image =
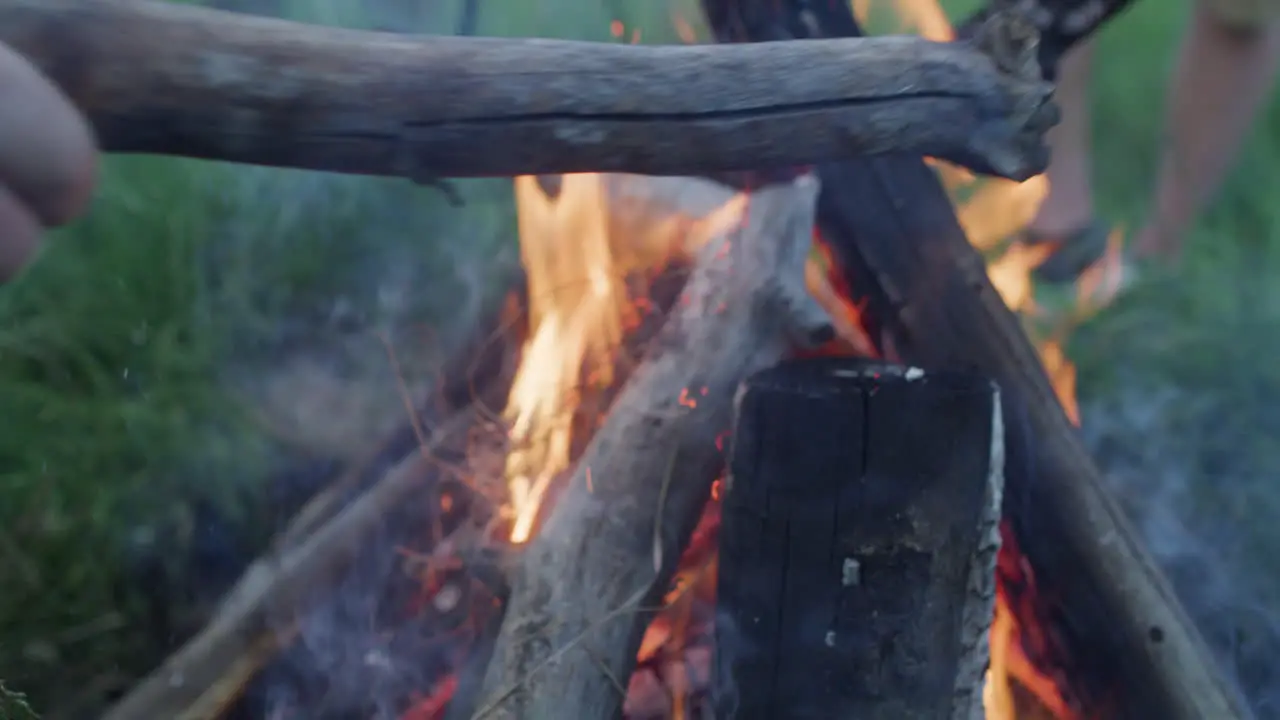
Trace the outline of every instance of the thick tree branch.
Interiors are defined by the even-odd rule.
[[[0,0],[0,39],[33,60],[88,114],[106,151],[165,154],[274,166],[427,179],[457,176],[505,176],[594,170],[683,175],[751,167],[806,164],[824,159],[900,151],[939,156],[982,171],[1021,179],[1042,170],[1047,158],[1040,136],[1054,120],[1048,85],[965,43],[932,43],[918,38],[900,37],[749,46],[636,46],[549,40],[404,36],[330,28],[146,0]]]

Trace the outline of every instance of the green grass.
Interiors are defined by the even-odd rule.
[[[330,344],[339,333],[328,320],[336,297],[367,315],[363,330],[394,321],[448,320],[452,301],[469,281],[451,268],[478,264],[512,242],[510,194],[498,183],[466,183],[468,208],[448,210],[437,193],[396,182],[330,177],[163,159],[112,158],[91,216],[53,237],[45,257],[21,280],[0,290],[0,473],[0,678],[31,694],[38,708],[109,673],[143,673],[168,641],[140,632],[144,611],[125,571],[138,530],[182,526],[194,499],[208,499],[233,512],[250,512],[275,455],[227,389],[226,375],[268,367],[286,348]],[[1271,440],[1280,434],[1280,335],[1274,332],[1280,300],[1280,208],[1280,104],[1264,115],[1221,194],[1200,222],[1180,275],[1141,286],[1077,334],[1069,350],[1079,364],[1086,431],[1126,498],[1160,497],[1182,531],[1172,533],[1137,501],[1129,504],[1170,567],[1212,559],[1222,580],[1192,610],[1243,649],[1270,630],[1254,610],[1275,610],[1280,593],[1264,562],[1280,546],[1275,485],[1280,457]],[[1185,11],[1185,4],[1145,2],[1103,36],[1094,90],[1099,204],[1104,215],[1130,226],[1141,220],[1154,174],[1167,70]],[[672,40],[666,2],[538,0],[518,8],[481,2],[482,33],[608,39],[611,19],[643,30],[644,41]],[[457,26],[459,3],[385,2],[370,16],[356,2],[283,0],[287,13],[310,21],[366,27],[402,23],[444,33]],[[390,319],[381,316],[380,274],[389,267],[407,272],[420,291]],[[694,19],[691,0],[678,0],[682,17]],[[1250,687],[1263,687],[1269,676],[1253,673]],[[1224,623],[1203,608],[1226,607]],[[971,1],[944,3],[958,15]]]
[[[7,400],[0,437],[0,530],[6,553],[0,598],[0,673],[16,683],[31,682],[68,653],[94,655],[101,642],[65,647],[57,635],[121,611],[114,599],[119,567],[111,556],[127,526],[118,518],[151,516],[175,488],[161,480],[188,449],[199,425],[217,416],[221,403],[211,379],[219,349],[218,319],[207,312],[210,288],[198,263],[198,249],[208,242],[220,204],[190,187],[200,175],[177,163],[113,163],[107,169],[102,200],[88,220],[54,238],[49,252],[32,270],[0,295],[0,395]]]
[[[399,323],[446,323],[470,280],[453,270],[459,262],[493,255],[495,241],[511,243],[509,190],[484,182],[461,186],[471,206],[466,213],[447,210],[441,194],[400,182],[328,177],[163,159],[113,158],[106,164],[101,194],[88,218],[51,238],[44,256],[18,281],[0,290],[0,396],[6,400],[0,436],[0,676],[31,694],[38,707],[69,684],[90,684],[107,670],[126,676],[145,671],[174,639],[144,633],[150,611],[139,586],[139,552],[162,548],[160,560],[183,583],[196,508],[210,506],[239,531],[233,543],[260,543],[263,530],[252,525],[266,488],[262,481],[281,457],[227,378],[271,372],[274,360],[296,348],[337,347],[352,328],[335,328],[329,318],[339,298],[362,334]],[[391,269],[430,291],[387,309],[380,278]]]

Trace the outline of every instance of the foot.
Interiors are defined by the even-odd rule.
[[[1074,282],[1089,267],[1099,260],[1106,252],[1111,229],[1107,224],[1094,221],[1074,231],[1062,234],[1052,234],[1031,230],[1025,231],[1019,240],[1027,244],[1053,244],[1054,248],[1048,256],[1032,273],[1037,282],[1060,284]]]

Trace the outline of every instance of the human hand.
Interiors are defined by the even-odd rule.
[[[64,224],[78,217],[88,206],[93,190],[96,173],[97,153],[91,128],[67,97],[31,64],[11,49],[0,42],[0,283],[10,279],[30,261],[45,230]]]

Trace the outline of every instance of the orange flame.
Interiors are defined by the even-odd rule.
[[[504,413],[511,443],[505,471],[510,495],[511,542],[521,544],[531,537],[544,500],[555,479],[569,467],[575,417],[584,383],[603,388],[614,382],[614,366],[628,329],[637,325],[636,316],[650,306],[643,288],[633,296],[626,280],[637,275],[653,277],[674,260],[687,260],[710,239],[740,224],[748,197],[707,181],[693,197],[670,195],[660,179],[627,184],[627,177],[586,173],[565,176],[554,198],[531,176],[516,178],[515,185],[522,258],[529,282],[529,334]],[[870,352],[871,344],[858,325],[856,312],[848,311],[824,268],[825,257],[815,254],[806,270],[806,282],[820,303],[833,314],[840,346],[858,352]],[[693,409],[706,388],[684,388],[678,401]],[[673,189],[688,189],[690,180],[682,179]],[[635,193],[643,184],[645,195]]]
[[[572,426],[584,383],[612,383],[614,359],[634,321],[627,317],[648,308],[647,298],[630,294],[625,278],[637,274],[651,276],[675,259],[689,259],[693,250],[739,221],[746,198],[719,187],[700,200],[648,197],[638,213],[610,183],[611,176],[584,174],[565,177],[557,197],[551,198],[532,177],[516,180],[522,248],[530,289],[530,334],[505,413],[511,425],[507,473],[514,524],[510,539],[516,543],[528,541],[535,530],[538,513],[551,482],[569,467]],[[992,659],[984,694],[988,720],[1019,720],[1014,683],[1032,695],[1057,720],[1076,720],[1057,682],[1037,668],[1022,649],[1027,633],[1034,630],[1001,591],[991,634]],[[811,294],[828,310],[837,329],[837,338],[823,353],[875,355],[875,346],[863,330],[860,313],[827,246],[818,241],[805,274]],[[953,192],[972,190],[971,203],[958,206],[969,231],[978,237],[1002,232],[1005,209],[1023,218],[1046,190],[1042,177],[1023,183],[986,182],[953,173]],[[989,277],[1008,306],[1028,316],[1040,314],[1032,272],[1048,253],[1045,248],[1013,245],[989,264]],[[667,654],[686,643],[688,597],[678,592],[667,599],[674,605],[648,628],[637,659],[683,666],[684,659],[667,659]],[[1074,369],[1063,349],[1064,324],[1057,324],[1058,334],[1039,343],[1042,359],[1067,412],[1075,420]],[[1082,280],[1075,316],[1092,311],[1114,293],[1116,272],[1108,266],[1091,269]],[[683,561],[680,582],[704,596],[714,596],[713,573],[705,573],[715,547],[714,536],[690,545],[691,554],[710,555],[695,566]],[[681,390],[678,403],[696,408],[706,388],[688,387]],[[634,709],[647,704],[643,682],[627,700]],[[1002,563],[1019,562],[1022,557],[1011,549],[1001,554]],[[666,677],[665,692],[679,694],[680,681]],[[681,703],[666,696],[670,712],[678,714]]]
[[[692,251],[739,220],[746,199],[719,187],[702,200],[645,198],[638,213],[610,183],[611,176],[583,174],[564,177],[558,195],[552,199],[531,177],[516,180],[522,252],[529,280],[531,330],[504,415],[512,425],[506,469],[513,522],[510,540],[520,544],[532,537],[540,508],[553,482],[569,467],[573,424],[584,384],[608,385],[614,379],[614,362],[635,317],[650,305],[642,294],[634,297],[625,279],[636,274],[651,276],[674,260],[690,258]],[[1015,681],[1058,720],[1075,720],[1056,682],[1037,669],[1022,650],[1025,622],[1000,592],[991,636],[992,658],[985,694],[988,720],[1018,720],[1013,689]],[[970,203],[958,206],[967,230],[979,239],[1005,231],[1007,213],[1026,218],[1046,190],[1042,177],[1023,183],[989,182],[953,172],[952,192],[972,191]],[[827,247],[819,241],[806,271],[806,286],[832,317],[839,337],[823,353],[874,355],[874,345],[862,329],[861,315]],[[1048,253],[1045,248],[1013,245],[989,264],[989,277],[1009,307],[1028,316],[1040,314],[1032,272]],[[1063,349],[1065,325],[1059,323],[1057,335],[1039,341],[1042,359],[1067,412],[1075,421],[1074,369]],[[639,658],[644,663],[683,644],[684,622],[679,613],[662,615],[645,634]],[[1094,309],[1114,293],[1116,273],[1107,266],[1085,273],[1075,311]],[[682,389],[678,402],[695,408],[705,389],[691,387]],[[693,582],[686,569],[683,581]]]

